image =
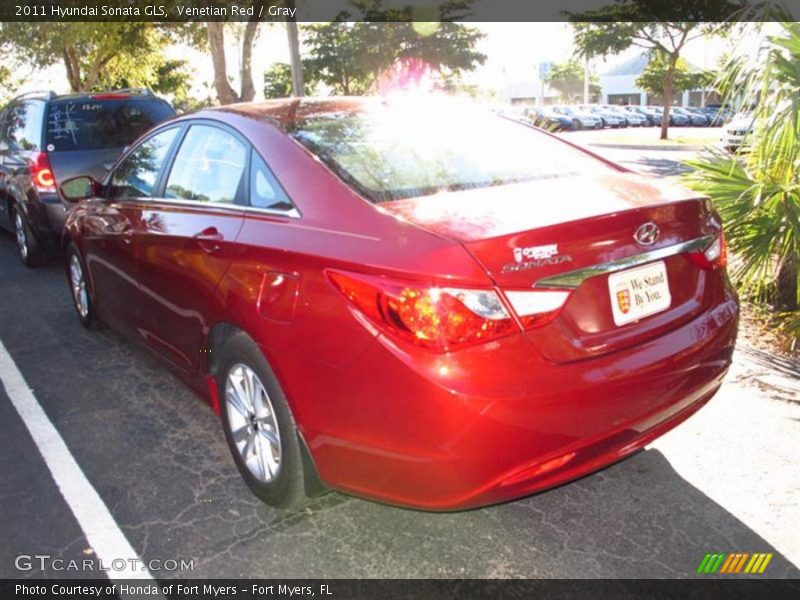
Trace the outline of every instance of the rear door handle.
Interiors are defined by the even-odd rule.
[[[193,236],[193,238],[200,247],[200,248],[209,253],[216,251],[224,240],[224,235],[217,230],[217,228],[212,226],[205,229]]]

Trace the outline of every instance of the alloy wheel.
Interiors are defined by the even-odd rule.
[[[232,439],[243,462],[254,477],[261,482],[268,483],[272,481],[278,476],[281,465],[281,440],[274,409],[266,389],[254,371],[246,365],[237,362],[229,369],[225,384],[226,409]]]

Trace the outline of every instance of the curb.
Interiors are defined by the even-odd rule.
[[[669,151],[703,151],[708,146],[692,145],[670,146],[640,145],[620,144],[596,143],[590,142],[586,145],[590,146],[617,149],[640,150]]]

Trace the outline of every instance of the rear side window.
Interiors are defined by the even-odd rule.
[[[40,150],[45,105],[44,101],[28,101],[15,104],[9,108],[4,125],[3,136],[9,147],[18,150]]]
[[[187,133],[175,158],[166,186],[165,197],[207,203],[224,204],[243,203],[243,188],[249,148],[230,133],[216,127],[201,125],[193,125]]]
[[[125,147],[155,125],[173,116],[175,111],[163,101],[139,99],[119,100],[93,100],[88,98],[81,100],[66,100],[51,102],[48,109],[46,138],[47,150],[52,151],[68,151],[108,149]]]
[[[150,198],[153,194],[166,157],[179,130],[177,127],[172,127],[149,138],[135,149],[122,161],[113,174],[107,196],[112,199],[135,198]]]
[[[250,180],[250,205],[257,208],[279,211],[291,211],[294,207],[292,203],[263,160],[257,153],[253,152],[252,156]]]

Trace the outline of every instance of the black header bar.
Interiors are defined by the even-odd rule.
[[[800,16],[800,0],[561,0],[554,2],[539,0],[210,0],[3,0],[0,4],[0,21],[16,22],[75,22],[132,21],[169,23],[217,21],[279,21],[294,20],[301,22],[365,21],[551,22],[575,20],[652,21],[686,21],[697,22],[798,20]]]

